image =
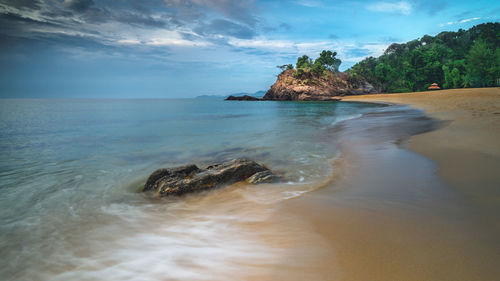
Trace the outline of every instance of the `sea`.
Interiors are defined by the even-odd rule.
[[[340,155],[335,130],[341,124],[385,109],[384,105],[361,103],[333,102],[226,101],[215,99],[1,99],[0,107],[0,280],[234,280],[242,272],[250,272],[283,253],[279,243],[269,245],[259,240],[259,235],[242,227],[261,223],[283,201],[292,200],[318,188],[318,184],[337,172],[332,164]],[[140,191],[148,176],[156,169],[193,163],[200,167],[240,157],[256,160],[282,176],[282,183],[250,186],[238,185],[207,192],[172,198],[158,198]]]

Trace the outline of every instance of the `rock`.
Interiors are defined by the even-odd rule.
[[[257,101],[261,100],[261,99],[251,96],[247,95],[239,96],[232,96],[232,95],[228,97],[224,100],[242,101]]]
[[[377,92],[375,88],[364,79],[358,76],[353,76],[348,73],[340,73],[326,72],[326,74],[317,74],[313,72],[302,72],[298,76],[295,69],[283,71],[278,77],[276,82],[271,87],[261,100],[304,101],[329,101],[340,100],[337,98],[347,95],[372,94]]]
[[[278,177],[269,170],[266,171],[258,172],[246,179],[246,182],[252,184],[271,183],[273,183],[279,181],[279,177]]]
[[[142,191],[147,191],[153,189],[159,180],[169,177],[184,178],[189,177],[193,173],[200,171],[200,169],[195,165],[188,165],[179,167],[163,169],[159,169],[154,172],[149,176],[147,181]]]
[[[234,159],[234,160],[209,166],[204,169],[200,169],[195,165],[191,165],[157,170],[150,175],[142,191],[155,191],[157,196],[181,195],[187,193],[206,190],[231,184],[245,180],[255,175],[254,179],[249,183],[258,183],[276,181],[277,177],[267,168],[251,160],[245,159]]]

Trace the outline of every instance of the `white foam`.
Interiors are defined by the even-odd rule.
[[[102,207],[105,212],[117,215],[126,221],[116,220],[112,227],[104,227],[93,230],[92,240],[86,241],[92,249],[92,255],[87,257],[80,257],[76,255],[63,257],[78,266],[49,279],[54,280],[166,280],[234,280],[234,276],[243,271],[250,271],[252,266],[276,255],[276,250],[262,244],[255,238],[240,229],[237,223],[241,214],[228,215],[224,214],[213,214],[209,210],[206,214],[201,210],[185,217],[159,216],[122,204],[113,204],[109,207]]]

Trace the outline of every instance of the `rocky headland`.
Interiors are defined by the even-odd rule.
[[[377,93],[375,87],[368,82],[365,78],[355,73],[339,72],[339,67],[341,63],[340,59],[336,57],[338,53],[327,50],[323,50],[319,55],[319,57],[314,60],[305,55],[298,57],[295,65],[288,64],[277,66],[281,71],[276,81],[261,99],[245,96],[230,96],[225,100],[267,100],[290,101],[333,101],[340,100],[339,97],[350,95],[372,94]]]
[[[339,97],[350,95],[372,94],[377,92],[373,86],[361,77],[356,77],[346,73],[336,73],[329,71],[320,74],[313,72],[299,72],[294,69],[284,70],[278,77],[277,80],[271,87],[264,96],[263,100],[301,101],[324,101],[339,100]]]
[[[284,71],[280,74],[275,82],[262,98],[258,98],[246,95],[242,96],[230,96],[225,100],[248,101],[271,100],[282,101],[337,101],[344,96],[370,94],[378,93],[376,89],[362,77],[358,76],[354,76],[348,73],[337,73],[329,71],[320,74],[310,71],[299,71],[295,69],[290,69]]]

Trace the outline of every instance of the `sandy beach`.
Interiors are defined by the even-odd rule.
[[[484,220],[500,234],[500,216],[490,214],[500,214],[500,92],[500,88],[479,88],[475,89],[459,89],[397,94],[387,94],[344,97],[343,101],[384,102],[410,105],[415,108],[422,109],[427,115],[442,121],[440,129],[412,137],[409,143],[409,148],[438,163],[438,173],[444,180],[452,185],[465,201],[471,204],[478,213],[477,220]]]
[[[500,204],[500,142],[500,88],[484,89],[466,89],[413,93],[345,97],[344,101],[378,102],[407,105],[422,110],[436,121],[434,130],[418,133],[418,127],[413,128],[422,117],[410,117],[400,123],[393,119],[377,120],[378,116],[369,116],[346,123],[343,129],[347,133],[333,135],[340,139],[342,155],[334,165],[334,172],[337,176],[328,186],[280,205],[269,221],[269,225],[285,227],[288,237],[263,237],[275,246],[277,241],[291,241],[284,259],[265,271],[257,280],[416,280],[495,280],[500,273],[500,244],[499,240]],[[410,131],[409,138],[402,137],[405,129]]]
[[[358,204],[345,203],[334,211],[330,208],[333,204],[326,204],[329,214],[336,213],[323,221],[318,229],[330,237],[332,245],[337,245],[337,257],[343,273],[341,280],[492,280],[499,274],[500,256],[500,173],[500,88],[462,89],[400,94],[387,94],[345,97],[344,101],[378,102],[409,105],[424,111],[426,115],[439,120],[438,129],[411,137],[408,143],[410,149],[435,162],[435,172],[444,182],[450,194],[429,199],[434,202],[415,212],[401,206],[388,209],[399,213],[383,211],[380,207],[355,208]],[[354,197],[352,190],[337,194],[335,201],[344,197],[355,201],[364,196]],[[394,160],[384,153],[378,153],[377,161],[384,164],[384,158],[394,164]],[[425,193],[426,178],[418,178],[421,184],[415,186]],[[361,170],[367,164],[366,157],[361,156],[363,163],[354,164]],[[426,200],[414,199],[419,207]],[[341,179],[336,188],[346,185]],[[366,203],[373,202],[373,197],[369,197]],[[324,221],[332,222],[328,227]],[[407,176],[407,180],[412,180],[412,176]],[[422,171],[414,170],[415,175]],[[346,182],[350,175],[347,171]]]

